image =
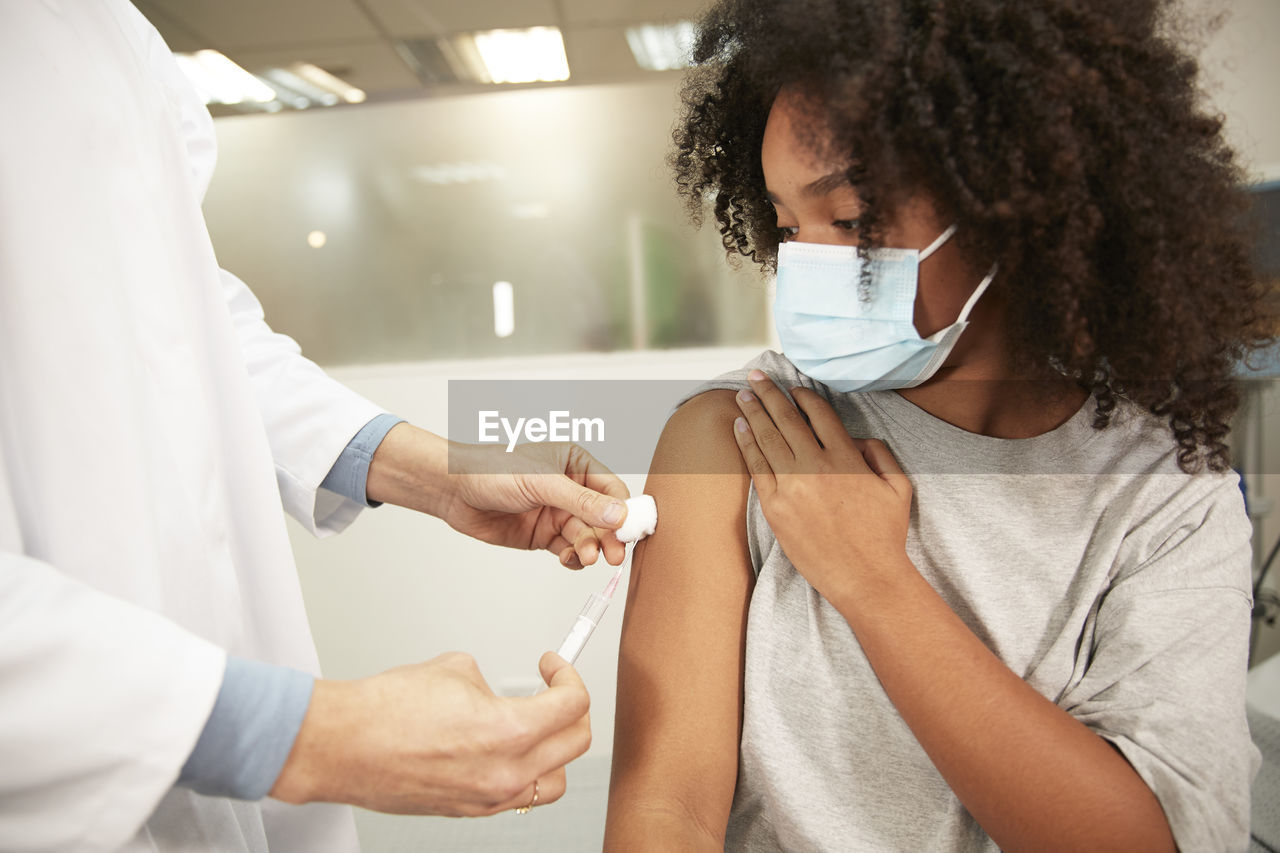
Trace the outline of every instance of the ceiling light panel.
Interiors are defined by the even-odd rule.
[[[233,105],[249,102],[262,104],[276,100],[276,93],[272,88],[219,52],[212,50],[203,50],[190,54],[176,54],[175,57],[181,69],[207,104],[213,103]]]
[[[341,99],[337,94],[320,88],[289,70],[284,68],[269,68],[261,72],[261,76],[275,89],[281,101],[297,109],[305,109],[313,105],[324,106],[332,106],[338,104]]]
[[[520,83],[561,81],[569,79],[570,73],[561,33],[558,27],[535,27],[521,30],[502,29],[475,33],[471,38],[492,83]]]
[[[306,62],[297,62],[289,66],[289,70],[299,77],[324,91],[331,93],[347,103],[356,104],[364,102],[367,97],[365,92],[349,84],[345,81],[317,66]]]
[[[403,93],[419,90],[421,84],[403,58],[397,55],[396,44],[384,41],[368,42],[346,42],[339,44],[309,47],[287,46],[270,50],[236,51],[233,55],[234,59],[245,68],[259,74],[266,68],[287,68],[295,62],[303,61],[327,70],[353,86],[367,92],[369,101],[376,100],[380,95]]]
[[[645,70],[660,71],[685,68],[690,65],[695,32],[693,24],[688,21],[680,21],[673,24],[654,25],[650,24],[626,28],[626,39],[638,65]]]
[[[467,0],[463,2],[442,2],[438,0],[363,0],[370,12],[394,39],[413,39],[505,28],[523,28],[559,24],[560,18],[555,0]]]

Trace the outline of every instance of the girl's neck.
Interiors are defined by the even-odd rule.
[[[1004,307],[998,295],[989,293],[994,299],[980,301],[950,358],[928,382],[914,388],[899,390],[900,396],[934,416],[966,431],[993,437],[1012,439],[1033,437],[1053,430],[1076,414],[1088,398],[1088,393],[1066,377],[1019,376],[1013,368],[1004,337]]]

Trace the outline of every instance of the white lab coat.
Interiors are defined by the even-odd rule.
[[[215,160],[212,123],[155,31],[126,0],[0,0],[0,456],[0,851],[240,851],[349,851],[356,847],[350,809],[235,803],[170,788],[204,725],[221,682],[226,652],[318,671],[280,505],[317,533],[335,531],[350,523],[360,508],[317,487],[346,443],[379,409],[331,380],[263,322],[260,306],[243,284],[219,269],[199,208]]]

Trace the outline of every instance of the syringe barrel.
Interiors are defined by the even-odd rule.
[[[606,598],[599,593],[592,593],[584,605],[579,614],[579,618],[585,618],[596,624],[599,624],[611,600]]]
[[[609,604],[609,600],[594,592],[584,605],[557,652],[560,656],[571,664],[575,663],[584,646],[593,633]]]

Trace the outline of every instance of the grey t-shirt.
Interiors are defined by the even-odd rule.
[[[970,433],[935,418],[893,392],[838,393],[803,375],[784,356],[767,351],[749,365],[698,389],[746,387],[745,370],[758,366],[785,388],[806,385],[829,400],[852,435],[885,440],[915,487],[907,549],[913,564],[960,618],[1000,659],[1038,691],[1117,747],[1157,795],[1183,852],[1243,850],[1248,845],[1249,785],[1260,762],[1245,721],[1245,677],[1250,614],[1250,529],[1235,474],[1185,474],[1177,468],[1171,433],[1132,405],[1121,404],[1110,428],[1092,429],[1092,401],[1059,428],[1031,439],[1005,440]],[[743,732],[726,851],[989,851],[997,848],[951,791],[892,705],[843,617],[799,575],[776,542],[752,489],[748,500],[747,531],[756,581],[748,615]]]

